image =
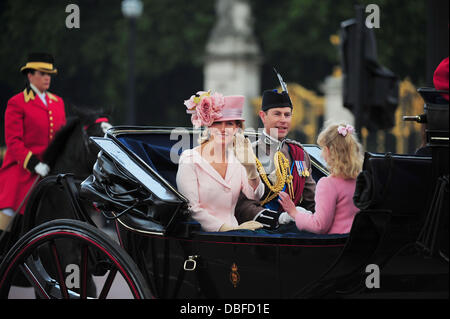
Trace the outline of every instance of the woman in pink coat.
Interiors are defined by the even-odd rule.
[[[184,151],[181,155],[176,179],[178,190],[188,199],[193,218],[201,224],[203,230],[213,232],[240,229],[249,229],[253,230],[263,227],[260,223],[252,220],[239,225],[234,214],[235,207],[241,191],[250,199],[260,199],[264,192],[264,187],[258,175],[250,142],[242,136],[243,122],[242,113],[244,102],[244,96],[223,96],[217,93],[199,92],[184,102],[195,127],[207,126],[200,139],[200,146]]]
[[[316,208],[314,214],[301,207],[296,207],[287,193],[280,193],[279,200],[285,211],[280,218],[280,223],[284,223],[294,220],[298,229],[321,234],[338,234],[349,233],[353,222],[354,217],[358,211],[353,202],[353,195],[355,191],[356,182],[356,178],[362,168],[363,160],[363,156],[362,147],[358,141],[354,133],[354,129],[351,125],[341,124],[332,124],[327,127],[319,134],[318,143],[322,148],[322,156],[326,162],[331,174],[327,177],[322,178],[317,182],[315,197]]]

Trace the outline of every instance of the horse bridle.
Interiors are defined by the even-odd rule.
[[[100,123],[105,122],[109,123],[109,121],[107,117],[101,117],[94,120],[96,121],[88,125],[84,125],[82,130],[83,136],[83,143],[85,147],[86,151],[89,156],[92,155],[91,149],[90,149],[89,145],[93,143],[90,139],[88,133],[87,135],[87,130],[94,125]]]
[[[101,118],[97,118],[94,123],[92,123],[88,125],[84,125],[83,128],[85,132],[91,127],[96,124],[104,122],[109,122],[109,119],[106,117],[99,117]]]

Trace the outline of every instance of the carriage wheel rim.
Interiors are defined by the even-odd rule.
[[[137,299],[141,299],[138,291],[133,282],[121,265],[108,251],[94,241],[79,233],[78,232],[65,230],[65,231],[48,232],[40,235],[20,250],[18,254],[14,257],[13,261],[9,264],[6,270],[0,283],[0,290],[4,284],[8,274],[19,259],[27,250],[31,248],[39,241],[43,239],[47,240],[51,238],[52,236],[61,235],[76,236],[91,243],[101,251],[107,255],[114,263],[116,267],[117,267],[131,289],[135,298]]]

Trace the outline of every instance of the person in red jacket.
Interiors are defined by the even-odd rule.
[[[5,113],[5,133],[6,153],[0,171],[0,231],[4,230],[15,213],[23,215],[28,197],[33,185],[39,178],[44,177],[49,173],[50,168],[47,164],[42,162],[42,155],[54,137],[56,132],[66,123],[65,109],[63,99],[56,95],[48,92],[51,81],[51,76],[58,72],[54,67],[54,58],[48,53],[31,53],[28,58],[26,65],[21,68],[21,72],[25,75],[27,82],[25,89],[9,99]]]
[[[435,71],[433,77],[433,83],[436,89],[439,90],[449,91],[449,57],[443,59],[438,66]],[[448,102],[449,100],[449,94],[442,93],[443,98],[445,98]]]

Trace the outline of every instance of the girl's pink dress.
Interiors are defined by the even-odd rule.
[[[301,208],[297,207],[298,212],[295,217],[296,225],[298,229],[321,234],[338,234],[349,233],[353,222],[354,217],[359,210],[353,203],[353,195],[355,191],[356,179],[345,179],[337,177],[329,176],[320,179],[317,183],[315,197],[315,213],[312,214]]]

